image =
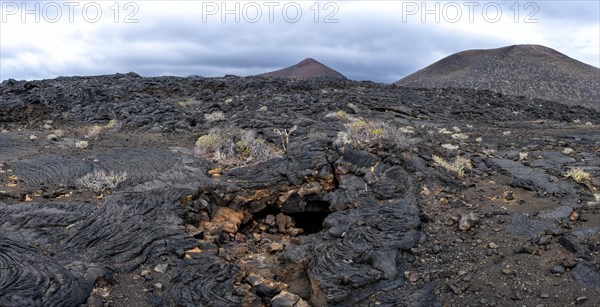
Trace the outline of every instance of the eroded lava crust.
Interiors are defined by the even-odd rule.
[[[189,78],[142,78],[133,73],[93,77],[74,77],[37,81],[4,81],[0,86],[0,306],[520,306],[600,306],[600,113],[596,110],[532,98],[466,89],[417,89],[339,79],[272,79],[259,77]]]

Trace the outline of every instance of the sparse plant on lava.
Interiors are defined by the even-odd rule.
[[[77,180],[77,185],[93,190],[95,192],[101,192],[107,189],[113,189],[117,187],[119,183],[124,182],[127,178],[127,172],[119,172],[109,171],[108,173],[102,170],[91,172],[82,177]]]
[[[282,142],[282,147],[285,152],[289,143],[289,137],[291,133],[297,129],[297,126],[294,125],[289,131],[286,129],[285,128],[282,132],[278,129],[274,129],[274,131],[277,135],[281,136]]]
[[[581,182],[585,180],[589,180],[591,179],[591,175],[587,172],[582,169],[582,168],[577,167],[575,168],[570,169],[564,174],[565,178],[571,178],[576,182]]]
[[[465,173],[465,169],[471,169],[472,165],[470,159],[462,156],[456,156],[453,162],[448,162],[441,157],[436,155],[432,155],[434,162],[434,166],[439,166],[454,174],[459,177],[464,177]]]
[[[221,164],[227,166],[241,166],[263,162],[274,158],[281,157],[273,145],[258,137],[254,130],[244,130],[233,128],[219,129],[213,128],[206,134],[199,137],[196,142],[195,147],[195,153],[204,158],[216,161]]]

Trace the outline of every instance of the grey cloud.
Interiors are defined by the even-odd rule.
[[[88,64],[61,68],[45,62],[43,67],[26,67],[9,71],[2,69],[2,78],[25,76],[43,77],[63,75],[100,74],[134,71],[146,76],[169,74],[185,76],[194,74],[206,76],[221,76],[225,74],[252,75],[292,65],[307,57],[312,57],[337,70],[351,79],[391,83],[448,55],[462,50],[500,47],[514,43],[482,35],[455,32],[443,27],[433,27],[429,24],[406,24],[397,19],[374,16],[361,16],[341,15],[339,24],[315,24],[309,20],[296,24],[288,24],[284,22],[251,24],[242,23],[203,23],[197,18],[179,20],[165,15],[152,19],[145,19],[140,15],[140,24],[98,25],[90,44],[90,54],[85,56]],[[3,45],[2,62],[19,51],[19,47],[12,46],[6,49],[7,58]],[[545,13],[558,18],[549,8]]]
[[[580,24],[584,23],[589,24],[600,24],[600,2],[596,1],[537,1],[532,3],[539,9],[535,16],[541,23],[550,20],[563,19],[572,20],[572,23],[576,24]],[[527,11],[521,11],[523,18],[528,13],[534,12],[530,9]],[[524,8],[524,4],[522,4],[522,8]]]

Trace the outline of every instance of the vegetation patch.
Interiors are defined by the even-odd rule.
[[[82,140],[75,142],[75,147],[78,148],[84,149],[88,147],[89,146],[88,141]]]
[[[84,137],[87,139],[95,139],[99,136],[103,129],[103,127],[99,125],[94,125],[89,128],[88,129],[86,134]]]
[[[409,143],[407,138],[402,131],[402,128],[398,128],[386,122],[380,121],[371,121],[360,118],[353,118],[345,117],[349,119],[349,123],[345,125],[346,131],[338,135],[338,143],[346,144],[347,143],[351,143],[359,147],[364,147],[370,144],[381,141],[386,141],[397,146],[405,147]]]
[[[90,189],[98,193],[103,191],[107,189],[113,189],[118,186],[118,184],[126,180],[127,178],[127,172],[123,172],[117,173],[113,171],[107,172],[102,170],[98,171],[91,172],[76,181],[78,186]]]
[[[112,119],[107,123],[106,127],[109,129],[112,129],[116,127],[121,124],[116,119]]]
[[[214,122],[221,121],[225,120],[225,116],[223,112],[221,111],[215,111],[215,112],[204,114],[204,117],[207,122]]]
[[[219,163],[226,166],[244,166],[250,164],[255,164],[275,158],[282,157],[273,145],[258,137],[256,131],[228,128],[230,129],[219,129],[213,128],[206,134],[199,137],[196,142],[195,147],[195,153],[199,156]]]
[[[439,166],[443,168],[449,172],[454,174],[459,177],[464,177],[465,173],[465,169],[472,169],[472,165],[470,159],[460,156],[456,156],[453,162],[449,162],[440,157],[434,154],[432,157],[434,161],[434,166]]]
[[[591,175],[587,172],[585,171],[581,168],[573,168],[569,170],[564,174],[565,178],[571,178],[575,181],[577,182],[581,182],[585,180],[589,180],[591,179]]]

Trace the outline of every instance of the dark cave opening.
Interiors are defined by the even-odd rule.
[[[293,227],[301,229],[303,235],[319,233],[323,228],[323,223],[325,219],[331,212],[329,209],[329,202],[321,200],[305,200],[304,212],[286,212],[275,206],[269,206],[253,214],[252,219],[241,226],[240,229],[243,232],[253,232],[257,225],[261,225],[267,222],[268,216],[272,216],[277,217],[277,215],[282,214],[291,218],[293,223]]]
[[[275,216],[280,213],[281,213],[281,210],[273,206],[267,206],[266,208],[257,212],[253,214],[253,218],[250,222],[263,220],[268,216],[266,215],[271,215]]]
[[[309,197],[305,201],[306,203],[304,212],[292,213],[290,215],[295,221],[296,227],[300,228],[304,230],[304,234],[312,234],[320,232],[323,228],[323,223],[325,219],[331,212],[329,209],[330,203],[319,198],[313,199]]]
[[[297,213],[288,214],[295,220],[295,226],[304,230],[304,235],[310,234],[314,234],[320,232],[323,228],[323,222],[330,212],[301,212]]]

